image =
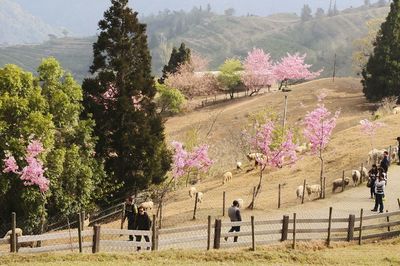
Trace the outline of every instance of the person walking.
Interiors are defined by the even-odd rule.
[[[375,192],[375,183],[377,179],[378,175],[378,169],[376,164],[373,164],[371,169],[369,170],[368,175],[369,176],[368,185],[370,188],[370,194],[371,199],[374,198]]]
[[[379,208],[379,212],[382,213],[384,209],[383,200],[385,189],[386,182],[385,182],[383,173],[380,173],[377,180],[376,179],[375,188],[375,205],[373,209],[370,211],[374,211],[374,212],[378,211],[378,206]]]
[[[152,223],[150,218],[145,210],[143,206],[139,206],[138,210],[138,214],[136,216],[134,226],[134,230],[142,230],[149,231]],[[136,242],[141,242],[142,236],[143,235],[136,235]],[[150,242],[149,236],[145,234],[144,238],[146,242]],[[139,245],[137,248],[137,250],[138,252],[141,248]],[[147,249],[150,249],[148,246]]]
[[[228,210],[228,215],[232,223],[233,222],[238,222],[242,221],[240,210],[239,202],[236,200],[234,200],[232,205]],[[240,232],[240,226],[232,226],[229,232]],[[238,236],[234,236],[234,242],[237,242],[238,240]],[[227,241],[229,237],[225,237],[225,241]]]
[[[126,198],[125,205],[125,214],[122,223],[122,227],[126,219],[128,220],[128,230],[134,230],[134,224],[135,218],[137,214],[137,206],[134,204],[132,195]],[[129,235],[129,241],[133,241],[133,235]]]

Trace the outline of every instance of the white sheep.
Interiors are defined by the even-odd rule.
[[[190,186],[189,193],[190,198],[193,198],[197,192],[197,189],[196,188],[192,186],[191,188]]]
[[[343,182],[342,178],[338,178],[333,181],[333,185],[332,192],[336,192],[335,191],[338,187],[342,187],[343,183]],[[344,179],[344,186],[347,186],[350,182],[350,178],[346,177]]]
[[[376,164],[380,163],[380,161],[384,158],[384,154],[385,150],[372,149],[368,154],[368,162],[366,163],[370,164],[371,163]]]
[[[310,200],[311,195],[314,194],[320,195],[321,191],[321,186],[319,184],[316,184],[312,185],[306,185],[307,193],[308,193],[308,197]]]
[[[23,247],[29,247],[33,248],[34,247],[34,243],[35,242],[32,241],[28,242],[18,243],[18,248]],[[19,237],[23,236],[23,232],[21,228],[16,228],[15,231],[17,237]],[[12,230],[10,230],[4,235],[3,239],[7,239],[11,237],[12,233]]]
[[[363,180],[363,181],[367,181],[369,178],[369,176],[367,168],[363,167],[361,169],[361,165],[359,169],[361,176],[362,174]]]
[[[400,106],[396,106],[398,107],[394,107],[392,111],[392,114],[400,114]]]
[[[296,194],[297,198],[302,199],[303,195],[303,189],[304,191],[303,185],[299,186],[298,186],[296,190]]]
[[[361,174],[359,170],[352,170],[352,175],[353,185],[356,186],[359,182],[361,178]]]
[[[265,156],[261,153],[249,153],[246,155],[247,159],[251,162],[254,161],[255,163],[255,167],[257,167],[259,163],[259,161],[263,161],[265,160]]]
[[[223,179],[222,184],[224,184],[230,181],[231,181],[233,176],[231,172],[227,171],[229,172],[225,172],[223,176]]]
[[[391,162],[400,162],[400,159],[398,157],[398,147],[394,147],[392,150],[391,157],[390,155],[391,159]]]
[[[197,201],[198,203],[202,203],[203,199],[203,193],[201,192],[197,192]]]
[[[153,209],[154,204],[153,201],[147,201],[142,203],[138,206],[141,207],[143,207],[146,211],[149,210]]]
[[[242,170],[242,162],[238,161],[236,163],[236,169],[238,170]]]

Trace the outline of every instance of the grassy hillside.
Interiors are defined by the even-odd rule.
[[[365,22],[370,19],[378,17],[385,17],[388,11],[387,7],[381,8],[359,9],[348,10],[337,16],[321,18],[302,23],[297,16],[292,14],[280,14],[267,17],[248,16],[244,17],[223,16],[199,11],[187,14],[180,13],[162,14],[158,17],[147,18],[150,45],[153,58],[153,70],[158,74],[166,60],[162,47],[178,46],[183,40],[189,47],[210,59],[210,68],[215,69],[228,57],[246,57],[246,52],[255,47],[262,48],[271,53],[272,57],[276,59],[288,52],[299,52],[308,54],[308,63],[315,64],[314,69],[325,68],[323,76],[330,76],[332,72],[334,53],[338,55],[338,75],[347,76],[351,74],[351,55],[353,48],[352,42],[366,32]],[[16,63],[29,70],[35,69],[41,58],[52,55],[59,59],[64,67],[70,70],[81,80],[86,74],[92,59],[92,52],[91,45],[95,37],[79,39],[73,38],[63,38],[47,42],[41,45],[0,48],[0,66],[9,63]]]
[[[151,253],[128,254],[124,253],[104,254],[89,255],[87,254],[72,254],[68,255],[62,254],[21,255],[3,256],[0,260],[0,264],[11,265],[85,265],[171,265],[383,265],[396,265],[400,264],[400,260],[398,255],[400,251],[400,239],[394,239],[371,244],[372,243],[359,246],[348,244],[343,244],[330,248],[323,247],[323,243],[305,244],[299,244],[297,249],[293,250],[284,245],[280,245],[272,247],[259,248],[255,251],[243,250],[217,251],[201,252],[203,251],[180,251],[176,250]]]

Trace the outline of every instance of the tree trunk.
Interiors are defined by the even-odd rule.
[[[260,169],[260,173],[259,182],[256,189],[254,198],[248,206],[247,209],[252,209],[254,204],[254,200],[255,201],[257,197],[260,193],[262,182],[263,176],[263,172],[265,168],[261,166]]]
[[[320,149],[320,154],[319,158],[321,162],[320,175],[320,185],[321,189],[320,198],[321,199],[325,198],[325,188],[323,179],[324,169],[324,161],[322,156],[322,152]]]

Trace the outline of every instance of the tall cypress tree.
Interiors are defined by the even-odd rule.
[[[99,139],[96,149],[97,155],[105,161],[105,169],[110,179],[115,183],[117,189],[113,196],[118,197],[127,195],[135,189],[145,188],[151,183],[161,182],[170,167],[171,156],[165,144],[164,127],[161,117],[157,114],[155,105],[153,101],[156,91],[151,73],[151,59],[147,43],[146,26],[138,21],[138,14],[128,7],[128,0],[111,0],[112,5],[104,14],[104,18],[99,23],[100,32],[97,42],[93,44],[94,59],[90,70],[94,77],[84,80],[83,84],[84,94],[84,104],[86,108],[86,115],[92,115],[96,122],[95,133]]]
[[[187,49],[184,43],[181,43],[181,44],[178,50],[176,47],[173,47],[170,58],[168,64],[163,67],[162,73],[163,73],[162,77],[158,80],[160,84],[163,84],[169,73],[170,74],[175,73],[178,69],[179,65],[183,64],[189,61],[191,56],[191,51],[188,47]]]
[[[374,46],[374,50],[362,72],[363,80],[362,79],[363,91],[368,100],[377,101],[389,96],[400,96],[400,15],[400,0],[394,0],[391,4],[391,9],[377,36]]]

